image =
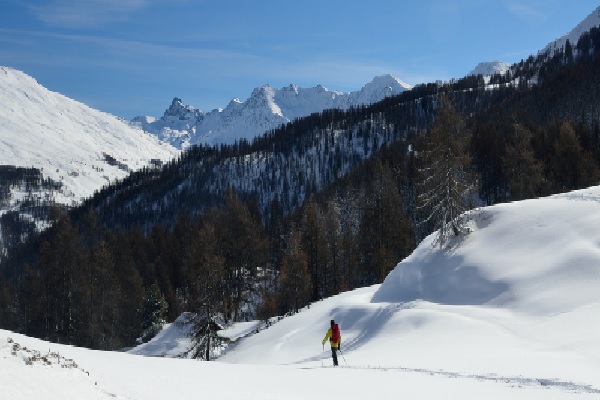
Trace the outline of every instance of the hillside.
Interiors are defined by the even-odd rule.
[[[600,7],[599,7],[591,13],[586,18],[570,31],[561,37],[550,43],[541,52],[548,52],[546,51],[554,52],[561,49],[565,46],[568,40],[572,46],[576,45],[580,37],[585,33],[591,30],[592,28],[600,26]]]
[[[319,361],[318,341],[330,318],[339,321],[344,332],[343,347],[349,363],[366,365],[461,372],[465,374],[494,374],[581,382],[600,389],[598,376],[600,353],[596,339],[600,333],[600,305],[597,294],[600,289],[600,232],[596,229],[600,222],[600,186],[545,198],[486,207],[472,214],[471,234],[463,240],[452,243],[445,249],[433,247],[434,234],[426,238],[411,255],[397,265],[382,284],[342,294],[313,305],[308,309],[243,342],[222,358],[222,362],[273,364],[292,364]]]
[[[50,400],[72,398],[86,394],[86,398],[153,399],[196,397],[199,391],[213,399],[239,398],[256,399],[285,397],[292,399],[343,397],[348,400],[399,397],[422,400],[440,397],[465,400],[478,399],[596,399],[600,393],[600,352],[596,342],[600,334],[600,303],[596,297],[600,287],[600,234],[597,227],[600,222],[600,186],[545,198],[485,207],[474,214],[469,236],[445,249],[433,248],[431,236],[424,240],[411,256],[399,263],[382,284],[346,292],[314,304],[231,347],[219,360],[209,363],[183,359],[143,357],[126,353],[100,352],[49,343],[0,330],[0,384],[6,397],[19,400],[43,396]],[[342,355],[339,368],[331,368],[328,352],[320,344],[331,318],[342,324]],[[34,349],[44,355],[55,352],[46,365],[35,361],[27,366]],[[58,367],[70,358],[72,368]],[[21,347],[6,342],[9,337]],[[237,384],[230,384],[234,374]]]
[[[59,183],[60,188],[52,193],[52,200],[60,204],[73,205],[90,196],[101,187],[124,177],[132,171],[151,166],[152,160],[169,161],[178,153],[174,148],[112,116],[89,107],[43,87],[33,78],[20,71],[0,66],[0,106],[3,111],[0,121],[0,165],[34,168],[40,171],[44,178]],[[12,187],[13,199],[1,208],[15,209],[21,197],[20,187]],[[47,195],[42,191],[37,195],[43,199]]]

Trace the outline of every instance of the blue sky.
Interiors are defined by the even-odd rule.
[[[321,84],[328,88],[347,91],[358,90],[375,76],[389,73],[411,84],[462,77],[482,61],[518,62],[569,31],[598,7],[597,0],[319,0],[286,1],[278,0],[0,0],[0,64],[24,71],[35,78],[44,86],[101,110],[129,119],[137,115],[161,116],[174,97],[180,97],[187,104],[206,110],[225,106],[235,96],[244,101],[254,88],[265,83],[278,88],[294,83],[306,88]]]

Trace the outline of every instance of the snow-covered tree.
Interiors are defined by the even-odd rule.
[[[209,361],[221,345],[220,340],[217,336],[214,328],[216,320],[223,324],[223,317],[225,308],[224,301],[224,295],[227,285],[225,279],[226,275],[225,260],[220,253],[220,241],[216,235],[216,230],[214,224],[206,222],[203,227],[196,232],[190,243],[184,263],[188,284],[188,308],[192,311],[187,314],[188,323],[192,325],[191,334],[192,345],[188,352],[188,356]]]
[[[186,355],[191,358],[209,361],[217,356],[224,345],[229,340],[218,335],[217,332],[222,329],[223,323],[222,318],[212,313],[208,304],[204,310],[200,309],[195,313],[188,313],[188,323],[192,325],[191,336],[191,346]]]

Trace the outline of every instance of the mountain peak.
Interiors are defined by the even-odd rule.
[[[497,74],[503,74],[507,72],[510,68],[511,64],[501,61],[493,61],[489,62],[482,62],[477,65],[468,75],[478,75],[489,76]]]
[[[400,87],[406,89],[412,88],[412,86],[402,81],[394,76],[390,74],[386,74],[377,76],[369,83],[365,86],[376,85],[382,87],[389,87],[396,88]]]
[[[194,107],[189,105],[185,105],[180,98],[175,97],[172,102],[168,109],[164,112],[164,117],[176,117],[182,119],[189,119],[190,114],[197,114],[198,110],[194,109]]]
[[[151,123],[147,117],[141,125],[143,129],[171,143],[178,148],[195,144],[230,144],[242,138],[249,140],[280,125],[308,115],[328,109],[347,109],[354,106],[373,104],[386,97],[396,95],[412,87],[391,75],[387,74],[376,77],[359,91],[349,92],[330,90],[320,84],[311,88],[301,88],[293,83],[278,90],[265,83],[254,89],[248,99],[243,102],[236,98],[231,100],[225,109],[218,109],[205,113],[186,105],[178,98],[174,98],[170,106],[165,112],[164,117]],[[182,137],[188,138],[182,141]]]
[[[299,90],[298,86],[295,84],[290,84],[289,86],[282,88],[282,91],[285,92],[291,92],[297,94],[298,94]]]
[[[360,91],[351,93],[351,101],[352,105],[366,105],[375,103],[387,97],[396,95],[404,91],[412,88],[412,86],[389,74],[378,76],[363,87]]]

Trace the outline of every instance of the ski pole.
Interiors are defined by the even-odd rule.
[[[321,359],[322,363],[322,369],[324,365],[323,366],[324,360],[323,362],[324,356],[324,343],[323,346],[323,350]]]
[[[338,348],[338,350],[342,356],[342,358],[343,358],[346,365],[348,365],[347,361],[346,361],[344,356],[341,350],[341,349]]]

